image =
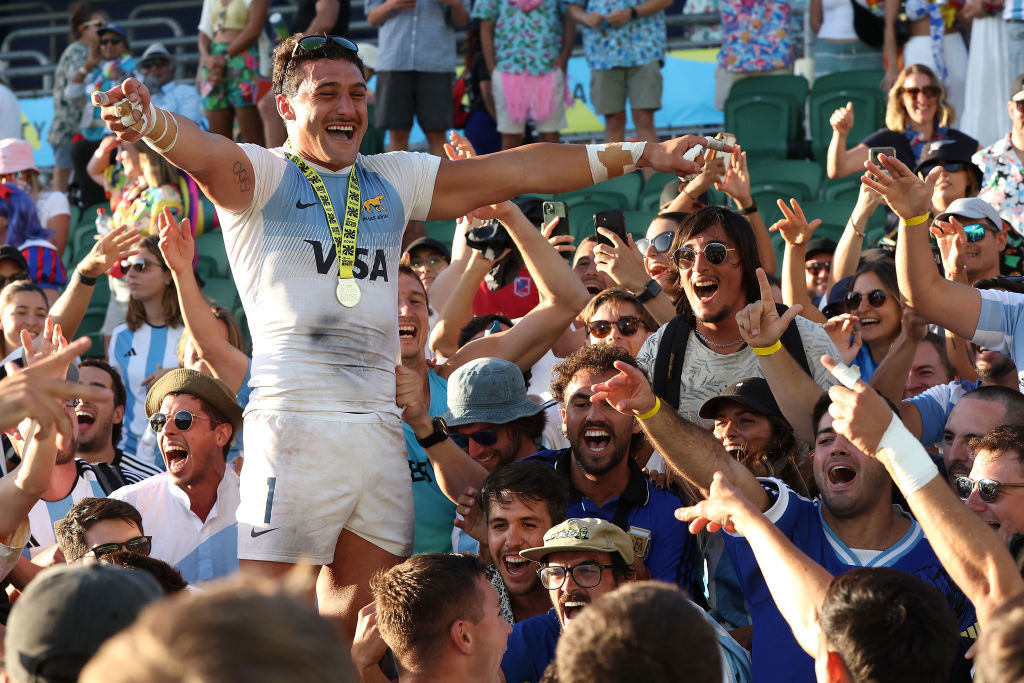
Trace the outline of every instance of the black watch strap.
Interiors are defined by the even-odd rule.
[[[637,296],[638,301],[645,303],[655,298],[662,292],[662,288],[656,280],[652,278],[641,292]]]
[[[751,215],[759,210],[756,200],[751,202],[750,206],[740,210],[738,213],[745,216]]]
[[[417,442],[419,446],[425,449],[429,448],[449,438],[447,426],[442,418],[436,417],[432,420],[433,428],[433,432],[426,437],[422,438],[416,437]]]

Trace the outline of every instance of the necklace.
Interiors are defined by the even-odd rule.
[[[708,347],[721,348],[726,348],[745,343],[742,337],[731,343],[717,343],[710,340],[703,336],[695,326],[694,331],[699,340]]]

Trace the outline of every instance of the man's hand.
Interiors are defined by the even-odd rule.
[[[836,433],[845,437],[855,446],[866,454],[874,455],[883,436],[893,417],[893,413],[888,404],[877,392],[862,380],[858,379],[854,384],[852,389],[841,385],[835,385],[829,389],[829,395],[832,400],[829,412],[833,419],[832,427]],[[840,365],[829,356],[822,356],[822,364],[838,378],[837,369]]]
[[[432,429],[432,422],[423,398],[423,387],[422,380],[416,372],[399,364],[396,368],[396,404],[403,409],[402,419],[413,428],[414,433],[426,433]]]
[[[559,217],[555,217],[548,223],[542,227],[542,233],[549,242],[561,255],[571,257],[575,251],[574,238],[571,234],[553,235],[554,231],[562,219]]]
[[[195,253],[195,244],[189,219],[185,218],[179,224],[172,214],[169,208],[165,207],[158,217],[157,226],[160,239],[158,245],[162,255],[171,271],[177,274],[191,271]]]
[[[630,9],[622,9],[610,13],[604,16],[604,19],[608,21],[612,26],[617,28],[622,26],[631,20],[631,13]]]
[[[956,276],[965,274],[966,245],[967,241],[963,225],[956,217],[950,217],[950,221],[934,221],[930,229],[931,234],[935,237],[940,250],[943,265],[946,276],[950,279]]]
[[[777,311],[770,284],[763,269],[759,267],[756,272],[760,288],[760,300],[747,306],[735,315],[741,335],[749,347],[756,348],[770,347],[780,340],[783,333],[789,325],[802,309],[802,305],[796,304],[788,309],[781,317]]]
[[[650,384],[642,371],[635,367],[621,361],[615,361],[614,366],[620,373],[602,383],[594,385],[590,388],[595,392],[591,397],[591,403],[606,401],[618,412],[629,415],[647,412],[655,406],[655,397]]]
[[[896,158],[881,153],[878,157],[881,167],[867,160],[864,165],[868,172],[862,176],[861,182],[879,193],[890,207],[901,219],[906,220],[929,213],[934,187],[942,170],[938,165],[929,173],[925,181],[921,181],[908,167]]]
[[[823,327],[839,351],[843,363],[850,364],[856,357],[862,346],[861,330],[859,320],[856,316],[849,314],[842,314],[827,320]]]
[[[604,16],[597,12],[591,12],[584,15],[582,22],[587,26],[593,29],[599,28],[604,20]]]
[[[375,604],[371,603],[359,609],[357,623],[351,651],[352,662],[362,682],[367,683],[374,683],[378,681],[388,680],[381,671],[378,664],[385,655],[388,647],[381,637],[376,623]]]
[[[128,78],[120,84],[106,91],[93,93],[92,98],[92,104],[101,108],[102,119],[110,130],[114,132],[119,139],[130,142],[136,142],[143,137],[142,133],[134,127],[125,124],[122,115],[128,116],[136,123],[142,121],[142,113],[150,111],[150,93],[147,87],[134,78]],[[126,99],[131,103],[141,106],[141,111],[134,109],[124,110],[125,105],[122,99]],[[154,122],[148,120],[148,125],[152,126]]]
[[[605,228],[597,228],[600,234],[611,241],[613,245],[599,244],[594,248],[594,260],[598,271],[608,274],[617,284],[630,291],[637,292],[643,289],[651,278],[644,268],[643,257],[638,250],[631,236],[627,234],[627,241],[623,242],[617,234]]]
[[[89,252],[76,267],[83,276],[96,278],[102,275],[115,265],[127,258],[138,253],[137,245],[141,238],[137,228],[129,229],[113,229],[105,235],[99,237]]]
[[[444,144],[444,149],[446,154],[450,160],[456,160],[476,157],[476,153],[472,144],[466,136],[452,129],[448,134],[449,142]]]
[[[733,486],[722,471],[716,471],[713,477],[708,498],[693,506],[680,508],[675,511],[676,519],[689,523],[689,533],[696,534],[705,529],[710,532],[716,532],[724,529],[730,533],[741,532],[742,520],[751,515],[762,515],[761,511],[750,502],[739,489]]]
[[[852,102],[848,102],[845,107],[841,107],[834,111],[830,118],[830,125],[835,132],[844,137],[848,135],[854,123],[854,107]]]
[[[712,157],[711,150],[705,150],[703,154],[704,162],[704,166],[700,173],[692,180],[685,187],[687,193],[692,197],[698,197],[714,185],[721,182],[726,173],[725,160],[721,157],[716,155]]]
[[[809,223],[806,219],[801,207],[795,198],[790,198],[791,208],[781,199],[777,199],[777,204],[785,217],[778,221],[769,228],[769,232],[779,232],[787,244],[792,245],[806,244],[810,239],[815,229],[822,223],[822,219],[815,219]]]
[[[746,152],[742,151],[741,146],[736,144],[730,158],[724,177],[716,183],[716,189],[726,194],[744,209],[752,203],[752,198],[750,190],[750,178],[748,169]]]
[[[476,497],[478,493],[477,489],[469,487],[457,499],[456,511],[462,517],[454,519],[454,525],[460,529],[483,546],[488,546],[487,528],[483,513]]]
[[[683,155],[693,148],[700,146],[706,147],[713,143],[721,144],[703,137],[691,135],[686,135],[681,137],[658,143],[647,143],[637,164],[637,168],[649,167],[658,172],[673,173],[681,177],[699,173],[703,166],[703,158],[698,156],[696,161],[687,161]],[[730,145],[723,145],[722,152],[731,153],[735,150]]]

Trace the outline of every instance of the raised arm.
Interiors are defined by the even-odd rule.
[[[933,169],[924,183],[911,170],[896,158],[880,155],[879,159],[888,173],[871,162],[865,164],[869,171],[861,178],[863,183],[879,192],[893,211],[900,217],[899,237],[897,242],[896,261],[900,291],[910,305],[928,321],[950,330],[967,340],[974,337],[981,311],[981,295],[972,287],[947,280],[940,275],[933,260],[929,240],[928,223],[932,191],[942,169]]]
[[[480,284],[487,273],[493,266],[494,262],[485,258],[480,251],[473,249],[471,253],[468,265],[457,282],[455,288],[447,298],[434,327],[431,331],[429,343],[432,351],[441,357],[452,358],[459,349],[458,340],[460,332],[473,318],[472,305]]]
[[[1003,544],[986,523],[958,499],[939,475],[936,467],[915,437],[907,431],[882,398],[872,389],[859,380],[850,388],[836,386],[829,390],[833,401],[830,412],[834,417],[833,428],[866,453],[872,454],[884,465],[903,494],[937,556],[952,578],[974,605],[983,628],[989,617],[997,607],[1024,590],[1024,584],[1012,558]]]
[[[854,122],[853,102],[848,102],[846,106],[840,108],[833,112],[830,121],[833,132],[827,152],[826,169],[829,178],[843,177],[859,171],[868,157],[868,148],[862,144],[858,144],[852,149],[847,150],[848,136]]]
[[[166,160],[191,175],[215,205],[233,212],[244,211],[253,201],[253,167],[247,156],[236,143],[218,134],[203,131],[189,118],[151,106],[149,88],[130,77],[121,84],[107,91],[93,94],[93,103],[101,107],[102,118],[110,129],[122,140],[133,142],[145,138],[154,143]]]
[[[676,518],[689,523],[690,532],[696,534],[705,528],[712,533],[721,529],[740,534],[747,540],[778,609],[789,625],[797,641],[805,652],[813,657],[818,653],[820,626],[817,614],[823,603],[832,575],[795,546],[785,535],[720,472],[715,472],[709,498],[691,507],[681,508],[676,511]]]
[[[800,305],[800,315],[815,322],[824,323],[827,319],[813,304],[807,292],[804,270],[806,247],[814,231],[821,223],[821,218],[808,222],[797,200],[792,198],[790,207],[780,198],[777,202],[785,217],[771,226],[770,231],[780,233],[786,243],[783,260],[782,285],[783,300],[786,305],[791,307]]]
[[[606,401],[620,413],[637,416],[641,426],[658,451],[687,480],[707,497],[715,472],[723,472],[758,510],[767,510],[770,504],[770,498],[751,472],[729,454],[710,431],[682,418],[667,404],[656,398],[642,370],[617,360],[615,366],[619,374],[605,382],[593,386],[592,402]]]
[[[838,244],[832,260],[833,264],[830,274],[829,283],[830,288],[836,282],[855,273],[861,256],[867,223],[870,218],[881,204],[882,200],[878,194],[869,188],[862,185],[859,192],[857,201]]]
[[[753,199],[750,189],[750,178],[747,166],[747,155],[737,144],[731,156],[723,178],[715,184],[716,188],[728,195],[734,202],[738,211],[754,209],[752,213],[746,214],[754,235],[760,262],[767,273],[774,274],[778,271],[777,259],[768,230],[762,216]]]

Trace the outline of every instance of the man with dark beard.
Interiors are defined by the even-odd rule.
[[[651,577],[682,586],[694,600],[701,601],[703,581],[699,550],[694,540],[674,518],[674,510],[684,504],[676,494],[653,486],[634,460],[628,457],[633,441],[645,438],[634,416],[620,414],[605,402],[591,403],[592,386],[616,375],[615,361],[636,367],[636,360],[620,349],[602,344],[582,347],[553,368],[551,387],[554,398],[562,404],[562,428],[570,444],[570,449],[540,451],[530,459],[551,464],[570,484],[567,518],[599,518],[612,523],[628,534],[634,549],[634,567],[643,579],[649,571]]]

